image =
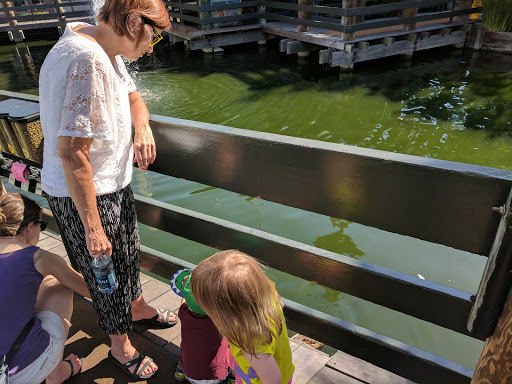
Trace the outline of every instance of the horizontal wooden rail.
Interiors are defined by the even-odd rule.
[[[36,21],[54,19],[60,16],[64,16],[68,18],[77,17],[90,17],[91,15],[89,11],[74,11],[72,12],[58,12],[47,14],[20,15],[3,17],[0,17],[0,23],[5,23],[10,21],[15,20],[19,22],[32,21]],[[22,24],[17,26],[23,28]],[[17,27],[13,27],[14,29]]]
[[[367,5],[363,7],[350,8],[346,9],[346,16],[356,16],[367,15],[384,14],[405,9],[411,8],[415,8],[419,9],[431,7],[437,5],[445,4],[454,2],[454,0],[411,0],[409,1],[395,2],[387,4],[371,5]]]
[[[180,9],[187,10],[199,11],[199,6],[196,4],[185,3],[170,1],[166,1],[165,3],[169,6]]]
[[[198,11],[199,12],[206,12],[218,10],[230,9],[245,8],[256,7],[261,5],[261,1],[249,1],[236,3],[220,4],[216,4],[200,6],[193,4],[182,3],[169,1],[166,4],[176,8]]]
[[[261,3],[268,8],[283,9],[300,11],[316,13],[323,14],[327,14],[337,16],[346,16],[348,10],[344,8],[326,6],[310,5],[290,3],[281,2],[277,1],[262,1]],[[264,16],[266,17],[269,13]]]
[[[200,24],[201,20],[200,18],[196,16],[192,16],[183,14],[176,12],[169,11],[169,16],[175,19],[179,19],[188,21],[192,23],[199,24]]]
[[[159,145],[159,155],[150,169],[163,174],[187,179],[251,196],[259,196],[267,200],[421,239],[482,255],[489,255],[501,217],[492,208],[505,205],[512,182],[512,172],[491,168],[317,141],[152,115],[151,124],[156,141]]]
[[[284,298],[285,304],[284,312],[289,329],[311,337],[330,346],[362,359],[387,370],[420,383],[431,384],[468,384],[473,374],[473,370],[442,358],[363,328]],[[195,265],[145,246],[141,246],[141,268],[164,278],[168,278],[181,268],[193,268]]]
[[[317,28],[321,28],[330,30],[334,31],[345,32],[346,26],[326,22],[307,19],[299,19],[295,17],[286,16],[272,13],[267,13],[264,15],[267,20],[279,21],[295,25],[304,25]]]
[[[424,14],[419,14],[416,16],[404,18],[402,17],[383,19],[370,20],[364,23],[345,26],[345,32],[349,33],[364,30],[373,29],[404,24],[410,24],[423,21],[443,19],[458,16],[481,12],[483,8],[474,8],[468,9],[453,11],[436,12]]]
[[[33,11],[38,11],[42,9],[55,9],[67,7],[84,6],[89,6],[90,8],[91,2],[89,1],[77,1],[75,2],[67,2],[47,4],[38,4],[18,6],[4,7],[0,8],[0,12],[15,11],[24,11],[28,10]]]
[[[199,6],[199,11],[202,12],[206,12],[219,10],[245,8],[251,8],[256,7],[260,5],[261,1],[248,1],[246,2],[235,3],[223,4],[216,4],[201,6]]]
[[[136,195],[136,202],[138,222],[220,250],[234,248],[241,250],[263,261],[273,268],[325,286],[439,325],[467,335],[466,322],[473,303],[470,299],[471,294],[374,265],[261,231],[145,197]]]
[[[198,24],[203,25],[217,23],[232,21],[240,21],[244,20],[257,19],[261,17],[261,15],[258,11],[254,13],[250,13],[238,15],[220,17],[202,18]]]

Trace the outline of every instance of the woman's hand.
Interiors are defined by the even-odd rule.
[[[134,161],[138,164],[139,168],[143,170],[147,169],[149,165],[153,163],[156,157],[156,147],[152,132],[148,123],[143,126],[135,129],[134,144],[134,154],[135,156]]]
[[[132,123],[135,131],[133,148],[135,157],[133,162],[137,162],[139,168],[143,170],[147,169],[149,165],[153,163],[156,157],[156,148],[155,143],[151,129],[149,125],[149,112],[146,105],[138,91],[136,90],[129,94],[130,112]]]
[[[107,257],[111,257],[112,253],[112,246],[110,242],[107,238],[102,227],[96,228],[91,229],[86,235],[86,241],[88,250],[90,255],[95,258],[100,258],[104,253]]]

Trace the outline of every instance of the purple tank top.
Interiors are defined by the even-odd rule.
[[[0,318],[0,357],[6,354],[24,327],[35,314],[35,303],[39,287],[44,277],[36,270],[33,260],[33,255],[39,248],[35,246],[30,246],[13,252],[0,253],[0,307],[2,311]],[[14,375],[24,369],[43,353],[49,344],[49,335],[41,326],[41,321],[36,318],[33,328],[9,364],[10,375]]]

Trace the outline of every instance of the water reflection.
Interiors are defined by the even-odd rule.
[[[313,243],[316,247],[337,253],[347,255],[353,258],[359,259],[364,254],[353,241],[351,237],[343,232],[350,226],[350,222],[340,219],[330,218],[333,228],[336,228],[336,231],[330,234],[318,237]]]

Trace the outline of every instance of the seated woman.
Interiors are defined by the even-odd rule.
[[[10,384],[36,384],[44,381],[48,384],[61,383],[81,371],[82,360],[76,354],[71,354],[62,361],[64,346],[69,331],[73,299],[72,290],[86,297],[90,297],[83,277],[69,266],[65,260],[59,256],[36,247],[39,240],[40,232],[46,228],[46,222],[41,220],[41,209],[37,203],[21,195],[11,193],[0,196],[0,293],[0,307],[3,311],[0,321],[0,357],[7,354],[17,337],[33,317],[35,321],[30,331],[8,365]]]

